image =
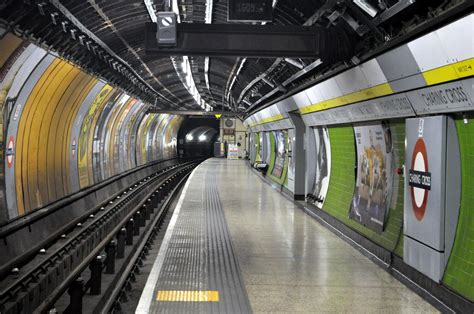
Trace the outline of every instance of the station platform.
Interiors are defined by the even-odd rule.
[[[362,312],[366,313],[391,312],[438,312],[432,306],[377,265],[301,210],[299,206],[284,196],[262,180],[241,160],[209,159],[195,169],[184,187],[137,308],[137,313],[184,313],[313,312]]]

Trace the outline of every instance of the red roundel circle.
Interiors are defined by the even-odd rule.
[[[411,186],[410,189],[412,205],[416,219],[421,222],[425,214],[427,204],[428,196],[429,191],[425,189],[420,188]],[[412,156],[411,169],[422,172],[428,172],[428,159],[426,147],[424,140],[420,137],[415,144]]]
[[[8,168],[11,168],[13,165],[14,147],[14,139],[11,135],[8,141],[6,153],[7,164]]]

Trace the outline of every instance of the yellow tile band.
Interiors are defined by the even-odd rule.
[[[285,118],[282,114],[277,114],[277,115],[267,118],[261,120],[257,122],[250,125],[250,127],[254,127],[254,126],[268,123],[273,122],[275,122],[281,120]]]
[[[305,114],[318,111],[329,109],[345,105],[370,99],[388,95],[392,94],[393,92],[389,83],[385,83],[379,85],[348,94],[328,100],[318,103],[307,106],[300,109],[301,114]]]
[[[450,81],[467,77],[474,75],[474,58],[473,58],[458,62],[423,72],[423,76],[425,79],[428,85],[431,85],[443,83]]]
[[[157,301],[174,302],[219,302],[219,291],[194,291],[166,290],[162,290],[158,291],[156,299]]]

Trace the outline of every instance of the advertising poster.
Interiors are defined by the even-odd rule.
[[[286,137],[287,131],[274,131],[273,133],[275,137],[275,162],[272,174],[274,177],[281,178],[283,171],[285,161],[286,151],[286,146],[285,144],[287,136]]]
[[[263,140],[265,135],[263,135],[265,134],[261,132],[256,134],[258,134],[257,141],[258,139],[259,143],[257,151],[256,161],[263,162],[264,162],[264,158],[263,160],[264,155],[263,150],[264,144]]]
[[[349,215],[350,218],[379,233],[383,231],[385,219],[389,209],[392,186],[393,168],[392,135],[388,123],[381,122],[368,125],[354,127],[357,151],[357,174],[356,185],[352,203]]]
[[[231,159],[234,160],[238,159],[238,146],[235,144],[228,144],[228,148],[227,159]]]
[[[271,151],[270,138],[272,132],[263,132],[261,138],[262,136],[263,144],[260,146],[262,147],[261,151],[262,155],[262,161],[263,161],[267,164],[271,163],[270,162],[270,158],[271,154],[270,149]]]
[[[295,146],[294,148],[295,143],[294,138],[295,140],[295,130],[293,129],[289,129],[288,132],[288,141],[287,139],[288,148],[287,153],[288,151],[288,163],[287,180],[288,178],[286,185],[289,190],[289,191],[294,192],[295,190],[295,159],[293,155],[293,151],[295,151]]]
[[[329,184],[331,165],[331,151],[328,130],[329,129],[325,128],[319,127],[314,129],[316,148],[316,167],[315,180],[313,188],[313,194],[315,198],[315,204],[318,208],[322,209],[326,196],[328,190]]]

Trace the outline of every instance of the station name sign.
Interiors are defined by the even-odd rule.
[[[431,173],[429,172],[424,172],[413,170],[409,170],[409,186],[420,188],[426,190],[431,190]]]

